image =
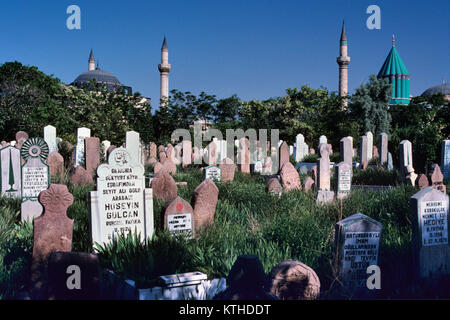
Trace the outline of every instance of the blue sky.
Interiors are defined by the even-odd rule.
[[[339,40],[342,20],[345,19],[351,62],[349,68],[349,89],[351,93],[373,73],[378,73],[391,47],[391,34],[396,34],[396,46],[411,75],[411,94],[420,95],[426,88],[442,82],[443,77],[450,83],[450,36],[450,0],[408,1],[403,0],[385,1],[343,0],[339,1],[261,0],[192,0],[176,1],[172,0],[120,1],[113,0],[31,1],[16,0],[0,2],[0,27],[1,32],[0,63],[16,60],[28,65],[34,65],[47,74],[52,74],[69,84],[82,72],[87,71],[89,51],[93,47],[95,58],[100,60],[100,67],[116,75],[121,82],[155,101],[159,101],[159,73],[157,69],[163,37],[167,36],[172,71],[170,75],[170,88],[197,93],[204,91],[222,98],[236,93],[242,100],[261,99],[284,95],[286,89],[306,84],[314,88],[322,86],[336,92],[338,85],[338,66],[335,59],[339,54]],[[81,8],[81,30],[68,30],[66,26],[67,8],[72,3]],[[374,4],[381,8],[381,30],[370,30],[366,27],[367,7]]]

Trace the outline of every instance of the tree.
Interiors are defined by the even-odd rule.
[[[365,132],[370,131],[376,136],[382,132],[388,133],[390,128],[391,117],[388,111],[389,109],[389,104],[392,94],[392,88],[388,79],[378,79],[375,75],[371,75],[370,78],[369,83],[361,85],[350,98],[351,102],[349,108],[353,118],[355,120],[359,123]]]

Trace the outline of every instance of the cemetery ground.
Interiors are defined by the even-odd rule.
[[[283,193],[280,197],[266,192],[267,176],[236,173],[234,182],[216,183],[219,190],[219,196],[213,225],[204,230],[196,239],[188,240],[181,237],[173,237],[162,231],[161,214],[165,202],[154,199],[155,236],[142,243],[134,236],[120,237],[104,247],[97,247],[101,264],[104,270],[109,269],[124,279],[134,279],[138,288],[147,288],[157,284],[158,276],[193,271],[205,272],[209,279],[226,277],[237,257],[242,254],[258,254],[266,274],[275,266],[284,260],[291,259],[301,261],[313,269],[320,279],[321,287],[320,299],[352,299],[336,279],[333,261],[334,249],[334,227],[337,222],[359,211],[383,224],[379,257],[379,264],[381,271],[381,289],[373,291],[372,299],[450,299],[450,278],[414,280],[412,264],[410,198],[419,188],[397,184],[398,174],[381,169],[369,169],[362,171],[354,170],[353,181],[359,184],[373,184],[396,185],[390,190],[378,191],[353,190],[348,198],[321,205],[316,204],[316,192],[292,191]],[[33,237],[33,224],[20,222],[20,200],[0,197],[0,299],[20,299],[21,292],[26,289],[29,279],[32,255]],[[89,191],[95,190],[93,185],[76,187],[64,180],[74,197],[73,205],[68,208],[68,217],[74,220],[72,252],[93,252],[89,230]],[[197,165],[184,169],[179,167],[174,177],[175,181],[184,181],[188,184],[178,188],[178,195],[189,202],[193,198],[194,190],[203,180],[202,173]],[[146,173],[151,172],[152,167],[146,166]],[[303,182],[307,175],[300,175]],[[447,194],[450,188],[447,181]]]

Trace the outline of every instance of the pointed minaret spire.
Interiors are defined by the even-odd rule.
[[[346,34],[345,25],[344,21],[343,21],[341,33],[341,37],[340,40],[341,42],[345,41],[346,43],[347,39]]]
[[[157,65],[160,72],[160,96],[161,106],[166,102],[169,97],[169,73],[171,70],[171,65],[169,64],[168,57],[168,49],[166,37],[164,36],[163,44],[161,48],[161,64]]]
[[[88,70],[90,71],[95,70],[95,61],[93,53],[93,50],[91,49],[89,58],[88,63]]]
[[[164,51],[168,51],[168,47],[165,35],[164,38],[161,50]]]
[[[348,93],[348,66],[350,62],[350,58],[347,54],[347,44],[348,46],[345,27],[344,21],[343,20],[340,41],[340,56],[336,59],[339,66],[339,95],[342,97],[347,97]],[[347,99],[343,99],[343,107],[345,108],[347,105]]]

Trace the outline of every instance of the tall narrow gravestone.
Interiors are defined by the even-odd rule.
[[[402,180],[405,179],[405,178],[408,173],[407,167],[413,168],[412,150],[412,146],[411,142],[407,140],[402,140],[404,141],[401,141],[399,146],[400,152],[400,175]]]
[[[442,172],[444,176],[444,179],[450,179],[450,140],[445,140],[442,142],[441,155],[441,164]]]
[[[350,166],[352,166],[353,152],[353,145],[352,141],[349,137],[345,137],[340,140],[340,157],[341,161],[350,164]]]
[[[335,226],[335,258],[334,265],[338,270],[338,274],[345,287],[351,291],[358,290],[366,288],[367,280],[370,275],[367,274],[367,267],[378,264],[378,258],[382,227],[380,223],[361,213],[357,213],[340,221]]]
[[[44,127],[44,139],[47,144],[49,149],[49,153],[56,152],[58,152],[58,147],[56,139],[56,128],[50,125]]]
[[[142,240],[152,236],[154,228],[153,209],[153,202],[152,189],[145,189],[144,167],[140,164],[133,161],[126,148],[121,147],[113,150],[108,159],[108,164],[102,164],[97,169],[97,191],[90,191],[91,227],[91,233],[93,244],[98,243],[102,245],[109,242],[118,235],[131,232],[140,234]]]
[[[336,179],[336,195],[338,199],[342,199],[347,197],[350,193],[351,187],[352,169],[351,165],[345,162],[341,162],[335,167]]]
[[[20,150],[12,146],[8,145],[0,150],[0,159],[1,177],[0,181],[1,185],[1,194],[5,196],[12,197],[21,197],[21,163]]]
[[[91,130],[87,128],[78,128],[77,131],[77,143],[75,153],[75,158],[74,165],[75,167],[80,165],[83,164],[84,160],[85,138],[87,138],[91,136]]]
[[[21,150],[21,155],[25,162],[22,168],[22,191],[21,214],[21,220],[24,221],[38,217],[42,214],[43,208],[39,202],[38,197],[41,191],[48,189],[50,182],[50,172],[48,164],[46,162],[49,150],[46,142],[41,138],[29,138],[23,144]]]
[[[359,154],[360,162],[360,169],[362,169],[366,167],[368,163],[367,152],[368,144],[367,140],[368,141],[366,136],[362,136],[360,140],[360,150]]]
[[[367,155],[367,160],[369,163],[373,156],[373,136],[372,132],[368,131],[367,133],[366,131],[367,143],[367,151],[366,149]]]
[[[446,275],[450,274],[450,247],[448,238],[449,222],[448,216],[449,206],[449,196],[431,187],[427,187],[412,196],[410,202],[410,208],[412,217],[413,243],[413,253],[416,275],[421,278],[437,277],[441,275]]]
[[[379,144],[380,160],[380,164],[381,166],[385,166],[387,164],[388,160],[388,135],[384,132],[379,135]]]
[[[94,173],[100,163],[100,139],[96,137],[90,137],[85,139],[85,167],[87,172],[91,175]]]
[[[126,132],[126,149],[130,155],[131,158],[134,163],[139,163],[143,164],[140,161],[140,136],[138,132],[134,131],[130,131]]]

